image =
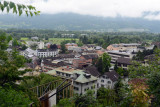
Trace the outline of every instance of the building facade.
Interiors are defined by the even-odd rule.
[[[37,51],[37,55],[40,57],[53,57],[57,56],[59,52],[58,53],[58,49],[53,49],[55,50],[51,49],[38,49]]]

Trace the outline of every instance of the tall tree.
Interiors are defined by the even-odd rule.
[[[59,53],[66,53],[67,51],[66,47],[64,42],[61,42],[61,52]]]
[[[16,50],[14,50],[11,52],[7,52],[6,50],[8,46],[8,42],[10,41],[7,40],[7,36],[6,34],[2,34],[1,36],[0,34],[0,86],[2,86],[2,87],[6,85],[7,84],[16,84],[14,83],[18,80],[20,80],[23,78],[19,75],[23,75],[21,74],[25,73],[18,70],[19,68],[24,66],[24,64],[26,61],[24,57],[20,55],[19,54]]]
[[[106,53],[104,53],[100,58],[99,56],[98,61],[96,65],[98,69],[98,71],[102,73],[103,75],[105,72],[109,72],[109,69],[111,65],[110,63],[111,61],[111,57]]]

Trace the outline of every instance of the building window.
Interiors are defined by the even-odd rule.
[[[91,85],[91,89],[95,89],[95,85],[93,85],[92,87]]]
[[[106,76],[106,80],[107,79],[110,77]]]
[[[108,81],[108,84],[111,84],[111,81]]]
[[[127,64],[122,65],[125,67],[127,67]]]
[[[105,79],[105,76],[102,77]]]
[[[85,84],[88,85],[88,82]]]
[[[101,85],[101,87],[104,87],[104,85]]]
[[[78,87],[74,87],[74,89],[78,91],[80,89]]]
[[[78,84],[80,83],[76,82],[77,85],[80,85]]]
[[[99,84],[97,84],[98,89],[99,88]]]
[[[66,74],[67,77],[70,77],[70,74]]]
[[[89,90],[89,86],[88,88],[85,88],[84,91],[85,91]]]
[[[104,80],[101,80],[102,83],[104,83]]]

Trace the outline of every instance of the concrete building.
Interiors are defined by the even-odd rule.
[[[40,57],[53,57],[57,56],[59,52],[58,53],[58,49],[38,49],[37,51],[37,55]]]
[[[75,93],[80,94],[84,94],[88,91],[86,90],[94,90],[94,93],[96,96],[97,92],[97,79],[99,79],[91,75],[84,72],[83,71],[83,70],[78,69],[74,69],[70,67],[59,67],[59,68],[52,70],[48,72],[47,73],[54,76],[59,76],[63,78],[69,78],[73,79],[74,91]]]
[[[135,55],[132,53],[134,51],[126,50],[124,51],[107,51],[107,52],[111,57],[111,63],[114,64],[115,64],[115,63],[118,59],[118,58],[122,57],[127,58],[133,59],[131,58]]]

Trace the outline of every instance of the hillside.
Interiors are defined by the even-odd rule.
[[[143,31],[156,32],[160,32],[160,21],[151,21],[141,18],[124,18],[120,17],[114,18],[108,18],[92,16],[75,14],[71,13],[67,13],[65,14],[56,14],[52,15],[46,14],[41,14],[40,16],[32,17],[33,18],[29,17],[21,16],[21,17],[14,15],[15,16],[11,15],[7,14],[8,15],[0,15],[0,27],[1,29],[12,28],[31,29],[45,29],[64,30],[76,30],[81,31],[79,30],[96,31],[126,31],[124,32],[131,31]]]

